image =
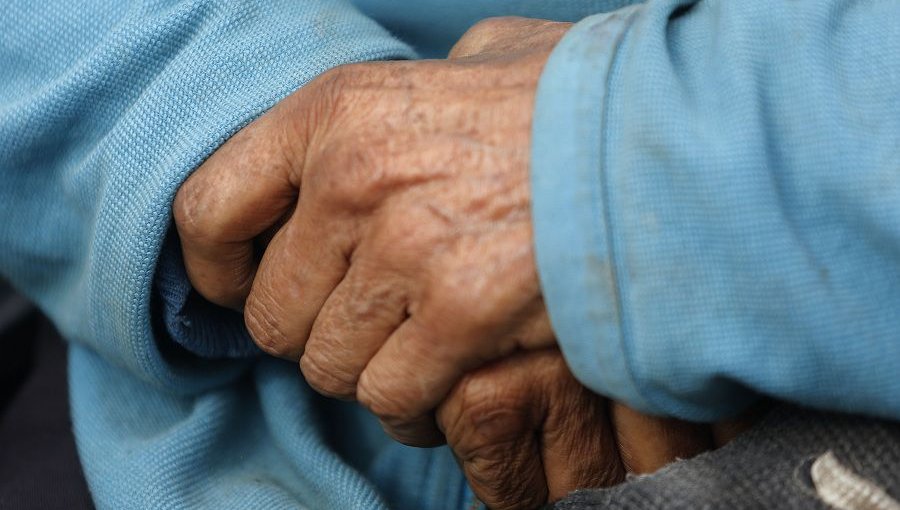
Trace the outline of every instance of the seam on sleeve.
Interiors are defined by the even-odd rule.
[[[608,109],[609,79],[622,41],[643,6],[635,5],[609,13],[592,16],[576,24],[554,50],[542,75],[536,102],[532,153],[533,206],[536,252],[542,288],[561,349],[572,371],[580,381],[597,392],[626,402],[639,409],[649,409],[650,405],[639,391],[627,354],[620,284],[616,272],[607,205],[598,203],[608,199],[604,172],[605,116]]]

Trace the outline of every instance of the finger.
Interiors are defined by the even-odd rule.
[[[371,265],[366,259],[361,258],[349,268],[346,275],[329,296],[315,319],[300,364],[304,377],[313,388],[327,396],[348,399],[356,398],[356,388],[360,375],[372,357],[397,327],[405,320],[407,299],[402,282],[398,282],[399,276],[392,277],[391,272],[380,266]]]
[[[362,404],[379,417],[386,432],[397,441],[414,446],[427,446],[432,444],[437,434],[431,412],[465,373],[489,361],[501,358],[523,346],[533,348],[546,346],[542,336],[550,330],[537,320],[525,321],[520,329],[500,341],[489,341],[481,335],[468,330],[453,330],[447,327],[458,321],[458,316],[450,315],[438,322],[424,321],[415,315],[410,317],[396,329],[372,357],[360,375],[357,387],[357,398]]]
[[[543,424],[541,435],[543,465],[547,482],[549,499],[553,501],[564,497],[572,491],[581,488],[595,488],[612,486],[624,480],[626,472],[618,451],[615,432],[610,421],[608,403],[606,399],[584,388],[572,375],[558,351],[553,350],[544,355],[554,354],[551,362],[555,364],[554,377],[557,383],[549,387],[554,390],[546,397],[548,413]]]
[[[554,45],[571,26],[571,23],[556,22],[547,20],[511,16],[488,18],[478,22],[469,29],[452,48],[448,55],[448,59],[459,59],[481,55],[508,54],[523,50],[532,50],[549,46],[548,50]]]
[[[289,212],[297,197],[299,183],[295,171],[300,163],[293,156],[297,150],[284,150],[287,145],[302,143],[302,138],[294,135],[280,108],[276,108],[240,131],[203,163],[179,189],[173,205],[174,221],[180,237],[186,270],[195,289],[207,299],[222,306],[240,310],[251,287],[256,267],[253,239],[274,225]]]
[[[651,416],[636,411],[621,403],[612,403],[611,408],[612,420],[617,435],[620,455],[628,471],[637,474],[651,473],[677,459],[690,458],[713,447],[711,432],[707,425],[686,422],[675,419]]]
[[[433,445],[441,436],[430,411],[445,397],[449,387],[437,393],[430,393],[430,387],[417,383],[424,373],[431,373],[447,367],[439,367],[434,358],[442,358],[441,352],[423,353],[420,347],[425,343],[417,339],[430,333],[412,317],[400,325],[371,359],[360,375],[357,387],[357,400],[379,418],[386,433],[396,440],[407,445],[424,447]],[[434,346],[440,351],[439,342]]]
[[[457,384],[437,411],[437,419],[473,491],[491,509],[537,508],[547,502],[547,484],[542,463],[539,430],[544,418],[546,401],[536,394],[531,370],[535,364],[529,361],[529,356],[511,357],[469,373]]]
[[[418,445],[417,437],[434,436],[427,416],[465,373],[489,361],[501,358],[518,349],[532,350],[556,344],[537,288],[537,279],[523,277],[527,264],[506,263],[501,267],[494,266],[489,278],[473,277],[472,273],[449,271],[439,277],[441,282],[428,291],[433,298],[427,296],[414,299],[410,306],[410,317],[388,338],[363,371],[357,389],[358,400],[381,418],[387,432],[402,443]],[[505,257],[525,259],[530,253],[507,255]],[[489,282],[502,281],[508,285],[502,290]],[[483,258],[490,260],[499,258],[489,254]]]
[[[454,331],[446,325],[457,321],[457,317],[448,316],[439,321],[423,321],[420,315],[413,315],[400,325],[372,358],[360,376],[357,391],[358,401],[380,418],[387,433],[400,442],[414,446],[425,446],[427,441],[435,437],[436,429],[433,421],[429,420],[430,413],[464,374],[487,361],[501,357],[493,342],[473,342],[473,336],[466,331]],[[475,343],[488,349],[482,356],[477,349],[459,349],[462,343]],[[516,345],[510,344],[503,354],[513,351]]]
[[[395,330],[371,359],[360,376],[357,386],[357,400],[380,418],[386,432],[397,441],[413,446],[427,446],[433,443],[437,431],[430,413],[464,374],[492,360],[502,358],[519,348],[533,349],[545,347],[553,335],[549,325],[542,322],[540,314],[533,314],[518,327],[498,340],[492,340],[489,333],[456,326],[468,324],[460,314],[449,313],[442,317],[438,314],[423,313],[412,315]]]
[[[349,266],[348,258],[352,243],[348,229],[342,228],[319,211],[315,204],[301,200],[292,218],[274,237],[265,252],[244,309],[245,323],[255,343],[267,353],[297,362],[302,354],[315,318],[327,298],[344,276]]]

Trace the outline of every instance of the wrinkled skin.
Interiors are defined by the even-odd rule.
[[[180,189],[173,208],[189,276],[197,291],[213,302],[242,311],[254,341],[267,353],[298,361],[308,384],[325,395],[358,400],[380,418],[387,432],[403,443],[424,446],[449,442],[477,494],[493,508],[529,508],[561,496],[574,488],[607,485],[621,480],[626,471],[646,472],[709,447],[710,431],[702,427],[642,415],[589,392],[573,379],[558,351],[538,283],[532,245],[528,165],[532,106],[538,78],[551,49],[570,25],[536,20],[502,18],[479,23],[460,40],[446,61],[387,62],[347,65],[328,72],[289,96],[222,146]]]
[[[180,188],[174,209],[188,273],[198,291],[215,303],[243,309],[248,329],[259,347],[271,354],[298,361],[305,378],[318,391],[338,398],[357,399],[380,417],[391,435],[407,444],[428,445],[442,441],[432,412],[464,373],[520,349],[548,348],[556,344],[541,296],[532,247],[528,162],[532,105],[538,78],[551,49],[569,25],[532,20],[494,20],[475,27],[458,43],[447,61],[381,62],[350,65],[331,70],[287,98],[223,146]],[[257,267],[253,240],[288,215],[286,223],[277,230]]]
[[[550,349],[516,354],[467,374],[454,388],[437,413],[437,420],[476,494],[492,509],[520,509],[535,508],[560,498],[576,488],[609,486],[622,481],[626,473],[650,473],[677,458],[690,457],[710,447],[710,436],[705,426],[642,415],[624,406],[612,403],[586,389],[574,379],[557,349]]]

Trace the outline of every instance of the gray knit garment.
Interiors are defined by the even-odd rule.
[[[673,464],[652,475],[635,478],[621,485],[608,489],[576,491],[552,507],[557,510],[599,509],[781,509],[900,510],[900,423],[812,411],[789,406],[780,406],[773,409],[752,429],[721,449]]]

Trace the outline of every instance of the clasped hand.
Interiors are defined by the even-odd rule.
[[[540,505],[577,487],[608,485],[622,479],[626,469],[643,470],[706,447],[705,436],[697,427],[639,416],[588,391],[572,378],[560,356],[540,290],[533,254],[528,167],[532,108],[538,79],[550,51],[569,25],[516,18],[483,21],[462,38],[447,60],[352,64],[329,71],[291,95],[224,144],[181,186],[173,208],[189,276],[197,291],[214,303],[243,311],[252,338],[265,352],[296,361],[309,384],[324,395],[357,400],[379,417],[390,436],[410,445],[427,446],[449,441],[476,492],[491,506],[517,508]],[[652,435],[654,449],[639,448]]]

